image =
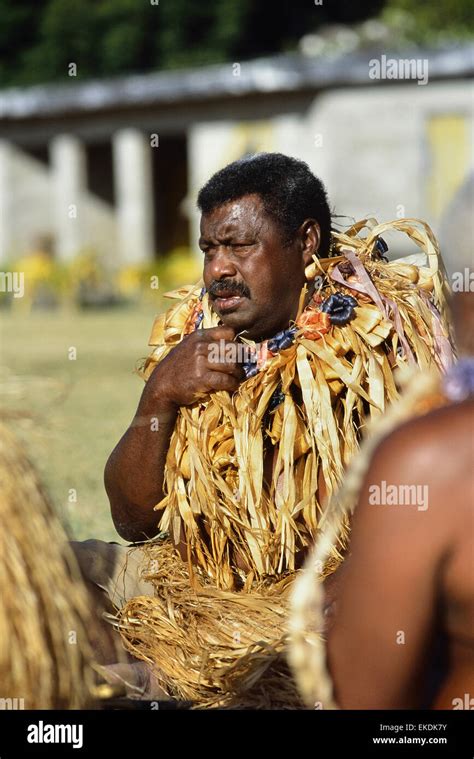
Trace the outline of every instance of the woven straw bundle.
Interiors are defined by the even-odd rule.
[[[192,702],[197,708],[302,708],[303,704],[286,661],[287,638],[285,629],[288,612],[288,594],[292,577],[283,578],[277,583],[260,583],[253,588],[252,594],[226,591],[216,588],[199,568],[190,578],[189,569],[168,540],[146,546],[150,566],[158,564],[158,569],[143,576],[155,584],[155,596],[137,596],[121,610],[114,623],[121,633],[126,649],[135,656],[149,663],[162,687],[175,699]]]
[[[94,678],[90,640],[91,624],[89,601],[79,575],[79,570],[69,549],[64,532],[32,466],[16,438],[5,424],[0,422],[0,517],[2,526],[0,536],[0,700],[8,706],[8,699],[22,699],[25,709],[80,708],[90,704]]]

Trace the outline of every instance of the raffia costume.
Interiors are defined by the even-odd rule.
[[[303,289],[298,316],[289,329],[254,348],[254,364],[234,395],[222,391],[179,411],[166,460],[164,498],[156,507],[161,535],[138,550],[148,551],[150,572],[145,576],[155,585],[156,597],[138,597],[123,606],[115,621],[127,649],[156,668],[156,674],[170,694],[200,706],[297,707],[303,706],[286,663],[288,595],[297,572],[297,560],[316,538],[323,509],[319,494],[322,486],[329,496],[343,480],[344,468],[358,449],[366,420],[380,415],[399,395],[392,375],[398,366],[444,369],[452,358],[445,318],[444,283],[436,241],[426,224],[411,218],[378,225],[373,219],[357,223],[345,233],[333,233],[332,257],[316,260],[307,270],[307,278],[315,284],[314,293],[305,308]],[[149,343],[155,347],[142,368],[146,380],[156,365],[192,330],[217,326],[219,321],[201,284],[169,294],[179,302],[156,320]],[[380,236],[391,230],[405,232],[423,252],[406,260],[387,263]],[[343,558],[349,523],[343,519],[326,560],[322,577],[332,573]],[[180,559],[170,538],[177,540],[183,528],[190,558],[187,564]],[[273,456],[273,476],[269,486],[264,482],[263,460],[269,449]],[[243,558],[248,571],[237,568],[236,554]]]

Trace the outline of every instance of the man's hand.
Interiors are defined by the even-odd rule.
[[[232,328],[218,327],[207,330],[199,330],[183,339],[154,369],[145,386],[134,418],[130,426],[110,456],[105,471],[105,485],[110,500],[112,516],[117,530],[124,539],[134,542],[152,537],[157,533],[159,519],[153,507],[162,499],[165,462],[179,407],[189,405],[212,392],[220,390],[235,391],[243,377],[243,370],[237,363],[226,358],[226,348],[235,336]]]
[[[231,392],[235,391],[243,377],[242,367],[236,361],[226,360],[227,346],[232,343],[235,333],[232,328],[221,326],[209,329],[198,330],[184,338],[155,368],[148,380],[146,388],[146,395],[155,399],[161,408],[185,406],[190,405],[212,392],[224,390]]]

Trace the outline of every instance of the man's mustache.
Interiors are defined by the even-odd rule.
[[[208,293],[211,298],[214,299],[224,292],[230,296],[234,295],[238,296],[250,298],[250,292],[248,287],[242,282],[236,282],[232,280],[222,280],[220,281],[213,281],[208,288]]]

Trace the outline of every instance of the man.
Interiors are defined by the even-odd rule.
[[[212,179],[199,195],[198,203],[202,213],[200,247],[204,254],[203,278],[213,308],[220,318],[221,326],[195,332],[188,336],[154,370],[145,385],[135,418],[109,459],[105,472],[105,482],[117,531],[126,540],[135,541],[153,537],[158,532],[155,506],[162,498],[164,465],[170,439],[180,407],[192,405],[202,395],[221,390],[235,392],[244,376],[238,361],[225,360],[225,346],[239,334],[259,342],[283,330],[296,317],[301,290],[305,282],[305,269],[316,255],[327,256],[329,248],[331,218],[326,195],[322,185],[303,164],[282,156],[262,156],[257,159],[232,165]],[[219,344],[221,358],[211,362],[210,352],[213,343]],[[151,420],[158,417],[158,432],[152,431]],[[269,198],[261,195],[266,190]]]
[[[431,234],[422,224],[421,231],[404,219],[391,226],[407,233],[429,254],[423,267],[384,261],[386,247],[378,232],[392,225],[370,228],[365,239],[357,235],[369,222],[354,225],[346,234],[331,232],[331,219],[324,187],[303,162],[278,154],[261,154],[229,165],[212,177],[199,194],[198,204],[202,213],[200,245],[204,254],[203,284],[173,293],[179,302],[155,322],[149,344],[155,346],[143,369],[146,384],[133,421],[106,464],[105,482],[117,531],[129,542],[149,541],[131,555],[136,563],[131,573],[125,567],[122,547],[89,541],[84,568],[93,554],[115,565],[107,578],[95,572],[95,582],[112,594],[120,574],[120,603],[127,602],[118,619],[124,642],[134,655],[160,667],[166,688],[180,696],[206,702],[211,692],[224,694],[228,685],[218,679],[245,658],[242,654],[259,641],[268,640],[268,651],[281,638],[287,589],[317,531],[323,497],[341,481],[344,465],[357,449],[366,416],[380,414],[396,395],[392,369],[399,364],[440,365],[446,352],[446,329],[438,309],[443,309],[442,284]],[[216,626],[226,603],[235,604],[228,591],[238,591],[239,613],[225,612],[239,630],[234,646],[228,647],[229,629],[209,633],[205,645],[228,651],[223,662],[206,652],[210,675],[203,679],[202,613],[211,593]],[[328,576],[338,563],[345,530],[325,569]],[[187,661],[178,678],[169,668],[172,662]],[[196,583],[207,590],[199,604],[195,604]],[[177,642],[182,628],[177,619],[189,626],[182,644]],[[247,628],[256,613],[254,632]],[[174,544],[186,563],[178,562]],[[170,656],[170,638],[176,649]]]
[[[444,238],[453,285],[463,275],[464,288],[455,287],[452,304],[459,356],[458,364],[449,369],[442,382],[438,376],[419,377],[380,425],[376,425],[372,435],[351,468],[343,491],[335,496],[326,513],[327,522],[312,559],[324,561],[324,542],[332,540],[343,511],[355,507],[351,530],[350,553],[339,581],[337,608],[328,631],[327,659],[334,686],[333,696],[342,709],[404,709],[411,708],[474,709],[474,362],[474,295],[469,288],[473,262],[474,225],[472,211],[474,184],[472,174],[447,214]],[[309,658],[314,656],[314,649],[294,661],[301,668],[302,684],[310,702],[322,700],[326,708],[334,704],[330,685],[320,686],[325,681],[321,659],[308,677]],[[306,604],[311,607],[311,559],[295,599],[300,611],[306,594]]]

